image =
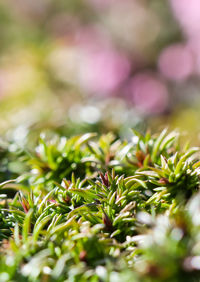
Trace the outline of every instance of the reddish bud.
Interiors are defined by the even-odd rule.
[[[106,213],[104,211],[103,218],[103,222],[105,226],[106,230],[111,231],[113,226],[112,223],[112,222]]]
[[[100,172],[100,176],[103,184],[107,187],[109,186],[108,174],[106,171],[105,176]]]
[[[30,206],[27,200],[23,197],[21,199],[21,204],[26,214],[27,212],[28,214],[28,212],[30,208]]]
[[[64,199],[63,197],[64,202],[68,203],[72,200],[71,199],[67,194]]]
[[[145,154],[140,150],[136,152],[136,157],[138,161],[138,162],[143,163],[143,162],[145,158]]]
[[[159,183],[164,185],[169,184],[169,180],[166,178],[160,178]]]
[[[87,256],[87,252],[84,250],[80,252],[79,257],[80,261],[82,261],[86,262]]]

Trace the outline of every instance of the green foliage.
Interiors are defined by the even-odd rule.
[[[11,173],[17,180],[2,182],[1,189],[0,237],[1,243],[0,268],[0,281],[139,281],[200,281],[200,249],[199,232],[200,228],[199,183],[199,148],[180,148],[177,132],[168,133],[165,129],[159,136],[151,136],[148,132],[144,137],[135,131],[133,137],[129,142],[118,140],[111,134],[104,135],[98,138],[95,134],[91,133],[67,139],[57,136],[51,140],[41,137],[39,143],[34,152],[21,151],[19,159],[23,161],[24,173]],[[14,150],[12,158],[18,153]]]

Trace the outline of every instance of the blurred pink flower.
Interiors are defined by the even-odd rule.
[[[161,113],[167,108],[168,104],[168,92],[167,88],[163,82],[158,78],[155,75],[147,73],[140,73],[142,74],[137,74],[130,82],[128,89],[129,98],[132,100],[138,110],[145,114],[149,114],[153,113],[154,114]]]
[[[200,37],[195,37],[197,38],[192,38],[189,40],[188,41],[187,46],[191,51],[193,55],[194,59],[194,73],[200,75]]]
[[[184,45],[182,44],[174,44],[164,49],[161,53],[158,61],[158,65],[161,72],[165,77],[171,80],[178,81],[182,81],[188,78],[192,73],[194,69],[194,59],[191,50]]]
[[[80,78],[82,87],[87,91],[91,93],[102,95],[107,95],[111,94],[118,89],[128,76],[130,72],[130,68],[131,68],[129,60],[121,53],[113,49],[101,46],[100,48],[95,48],[92,50],[86,50],[84,53],[84,57],[82,62],[80,65]]]
[[[170,3],[175,16],[180,23],[181,27],[182,27],[185,34],[190,37],[192,36],[199,35],[200,33],[200,1],[198,0],[169,0]]]
[[[94,25],[86,25],[88,26],[83,26],[78,28],[74,34],[74,40],[78,47],[79,46],[81,49],[88,50],[86,51],[91,50],[105,48],[109,48],[111,45],[110,39],[105,32],[105,31],[98,27]]]

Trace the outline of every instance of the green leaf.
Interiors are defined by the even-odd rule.
[[[34,227],[33,234],[33,238],[34,242],[36,242],[39,236],[41,231],[45,226],[52,218],[52,215],[48,215],[42,219],[37,225],[37,226]]]
[[[51,235],[56,234],[54,233],[58,234],[65,231],[67,229],[75,225],[76,225],[75,219],[76,217],[76,215],[75,215],[71,217],[68,221],[63,223],[56,226],[51,229],[50,234]]]
[[[179,174],[181,171],[181,167],[182,169],[184,165],[186,160],[192,155],[199,151],[200,149],[197,147],[195,147],[190,149],[182,156],[177,164],[176,168],[174,174],[175,172],[175,175]]]
[[[162,151],[161,150],[160,146],[163,141],[165,136],[166,136],[167,130],[168,129],[164,129],[161,133],[159,137],[156,140],[153,147],[152,152],[152,161],[155,162],[157,157],[158,153]]]
[[[24,221],[23,225],[22,234],[23,242],[26,243],[28,236],[29,233],[31,229],[31,220],[33,213],[33,209],[30,209],[26,215]]]

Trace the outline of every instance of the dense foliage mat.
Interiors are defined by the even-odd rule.
[[[178,132],[167,133],[165,129],[160,135],[151,136],[148,132],[145,136],[133,131],[133,138],[129,142],[116,139],[111,133],[99,137],[92,133],[70,138],[56,136],[49,138],[41,136],[35,149],[18,148],[17,144],[5,143],[1,149],[0,176],[2,182],[0,188],[0,238],[1,242],[0,269],[0,281],[131,281],[200,281],[200,198],[199,187],[200,161],[199,148],[180,147]]]

